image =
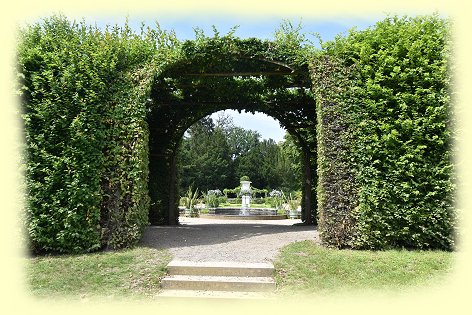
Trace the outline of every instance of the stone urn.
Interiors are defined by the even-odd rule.
[[[242,208],[245,209],[250,208],[251,195],[252,195],[250,184],[251,184],[251,181],[242,181],[240,182],[241,186],[241,190]]]

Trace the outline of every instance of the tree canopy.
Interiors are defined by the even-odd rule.
[[[239,180],[242,176],[249,175],[253,186],[262,189],[282,189],[286,191],[301,190],[301,183],[300,153],[287,134],[283,142],[278,144],[271,139],[261,139],[260,134],[256,131],[234,126],[231,116],[220,115],[214,122],[211,117],[205,117],[190,127],[183,139],[180,151],[179,171],[180,183],[180,191],[184,191],[189,187],[199,188],[201,192],[216,189],[234,188],[239,185]]]

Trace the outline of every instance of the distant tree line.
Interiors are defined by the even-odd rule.
[[[234,125],[232,117],[221,113],[216,119],[205,117],[189,128],[182,140],[179,158],[180,191],[186,191],[188,187],[197,188],[201,191],[216,189],[233,188],[240,185],[239,180],[242,176],[249,176],[253,186],[258,188],[275,189],[281,189],[287,191],[293,191],[301,189],[301,168],[299,152],[291,136],[287,133],[282,141],[277,143],[272,139],[263,139],[257,131],[245,129]]]

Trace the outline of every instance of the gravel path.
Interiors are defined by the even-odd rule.
[[[303,240],[311,240],[319,242],[318,231],[312,226],[294,226],[294,222],[299,224],[300,220],[262,220],[258,221],[252,220],[225,220],[181,217],[179,226],[152,226],[147,229],[144,234],[142,245],[155,248],[165,248],[170,250],[176,260],[205,261],[265,262],[273,261],[279,252],[280,248],[290,243]]]

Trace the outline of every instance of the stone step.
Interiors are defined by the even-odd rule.
[[[255,277],[271,277],[274,271],[274,266],[270,263],[249,263],[227,262],[201,262],[179,261],[171,261],[167,267],[168,275],[184,275],[207,276],[232,276]]]
[[[239,291],[254,292],[271,291],[275,290],[275,281],[270,277],[240,277],[218,276],[202,276],[180,275],[171,275],[162,279],[161,283],[161,287],[166,290],[194,290],[217,291]]]
[[[224,291],[193,290],[164,290],[158,294],[158,297],[167,298],[177,298],[216,299],[239,299],[260,300],[275,299],[274,293],[270,292],[264,292]]]

